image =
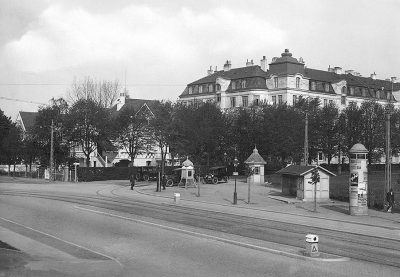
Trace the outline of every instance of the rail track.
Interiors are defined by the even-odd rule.
[[[131,215],[145,217],[189,226],[232,234],[254,239],[298,247],[304,247],[304,234],[313,233],[319,234],[323,243],[320,243],[320,251],[327,253],[380,264],[400,267],[400,241],[398,240],[363,235],[309,226],[252,217],[248,217],[218,212],[166,204],[161,204],[129,199],[122,197],[103,196],[99,190],[96,195],[83,195],[68,193],[57,193],[38,191],[4,190],[0,190],[0,195],[23,197],[30,197],[67,202],[75,204],[84,205],[125,213]]]

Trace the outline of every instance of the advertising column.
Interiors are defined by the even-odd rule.
[[[349,192],[349,207],[350,215],[367,215],[368,213],[367,198],[368,182],[367,156],[368,150],[361,144],[356,144],[349,150],[350,158],[350,169]]]

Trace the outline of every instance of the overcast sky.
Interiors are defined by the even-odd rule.
[[[304,0],[300,1],[292,0],[275,1],[265,0],[228,1],[194,0],[143,1],[124,0],[0,0],[0,109],[14,120],[18,111],[37,111],[38,103],[48,104],[51,98],[65,97],[74,79],[83,79],[86,75],[98,80],[118,80],[122,85],[126,84],[131,98],[176,100],[187,84],[206,75],[206,70],[211,66],[221,69],[227,59],[232,60],[232,67],[243,67],[247,59],[253,59],[257,65],[264,55],[269,63],[274,56],[278,56],[288,47],[295,58],[303,57],[307,67],[326,70],[329,65],[356,70],[366,77],[375,71],[378,78],[383,79],[393,76],[400,77],[400,26],[399,22],[400,0]]]

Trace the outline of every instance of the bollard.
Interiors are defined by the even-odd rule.
[[[174,203],[178,204],[180,199],[180,193],[174,193]]]
[[[319,256],[318,243],[319,239],[317,235],[311,234],[307,234],[306,237],[306,250],[305,255],[312,257],[317,257]]]

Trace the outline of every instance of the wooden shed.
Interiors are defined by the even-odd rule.
[[[282,193],[286,195],[296,196],[296,198],[305,201],[314,201],[314,185],[310,183],[311,181],[312,170],[317,169],[320,176],[320,182],[317,183],[317,197],[316,197],[318,201],[324,201],[329,200],[329,180],[330,176],[336,176],[335,174],[322,167],[318,166],[311,166],[291,165],[277,172],[278,175],[279,173],[282,177]]]

